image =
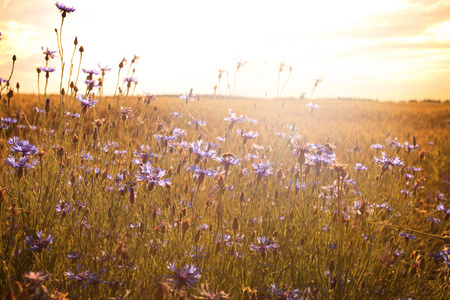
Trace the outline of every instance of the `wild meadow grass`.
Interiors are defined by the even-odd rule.
[[[308,100],[284,100],[281,96],[288,79],[278,80],[277,100],[234,98],[238,70],[246,63],[238,60],[232,88],[218,85],[216,98],[197,97],[192,90],[182,97],[157,96],[147,93],[135,97],[137,81],[133,69],[139,57],[120,61],[117,79],[104,67],[81,70],[83,50],[75,38],[73,54],[68,61],[60,43],[58,51],[44,50],[45,67],[37,68],[39,95],[21,95],[20,84],[13,85],[14,59],[11,73],[1,84],[0,189],[0,291],[4,299],[397,299],[446,299],[449,292],[450,241],[448,192],[450,188],[449,133],[450,104],[433,103],[388,103],[364,101]],[[118,80],[114,96],[103,95],[103,80]],[[60,95],[48,95],[47,80],[60,80]],[[63,21],[57,35],[60,42],[64,19],[74,10],[57,3]],[[60,74],[48,64],[57,56],[61,59]],[[64,67],[70,69],[69,79],[62,76]],[[280,76],[286,66],[280,64]]]

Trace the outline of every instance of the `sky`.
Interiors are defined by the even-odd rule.
[[[310,97],[316,78],[324,78],[313,94],[313,98],[346,97],[397,101],[415,99],[450,99],[450,1],[408,0],[389,0],[367,1],[358,0],[274,1],[229,0],[225,1],[205,0],[146,1],[142,0],[72,0],[60,2],[77,10],[65,17],[62,32],[63,58],[68,71],[74,47],[73,42],[76,37],[85,50],[80,67],[90,69],[108,65],[113,71],[106,73],[104,89],[105,94],[113,94],[118,78],[122,80],[126,75],[130,61],[137,54],[140,58],[133,66],[138,83],[135,94],[185,94],[192,88],[196,94],[214,94],[214,85],[223,95],[228,84],[237,96],[275,98],[282,92],[281,96],[298,98],[303,92]],[[38,89],[36,67],[46,65],[41,47],[48,47],[52,50],[58,50],[55,28],[60,29],[62,17],[52,0],[0,0],[0,78],[8,77],[11,69],[11,56],[16,55],[17,59],[12,82],[20,82],[21,92],[36,93]],[[58,56],[48,63],[57,70],[49,77],[49,92],[58,92],[61,73],[61,62]],[[129,63],[118,76],[119,64],[124,56]],[[74,59],[74,69],[78,68],[80,57],[77,50]],[[237,61],[248,62],[236,72]],[[219,83],[219,68],[228,71],[223,76]],[[82,87],[85,77],[82,73],[77,86]],[[66,72],[63,81],[66,87],[69,76]],[[42,92],[45,83],[41,78],[40,87]],[[287,66],[279,72],[282,61]]]

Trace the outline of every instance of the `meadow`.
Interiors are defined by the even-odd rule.
[[[53,55],[64,61],[61,45],[57,53],[43,49],[46,66],[38,70],[41,87],[38,95],[20,94],[20,85],[14,82],[14,57],[10,76],[1,82],[0,183],[0,293],[3,299],[446,299],[450,293],[450,239],[448,194],[450,190],[450,103],[403,103],[368,101],[325,100],[245,99],[218,94],[213,97],[195,96],[195,89],[181,96],[134,95],[140,89],[130,69],[138,65],[138,58],[120,62],[118,76],[108,73],[107,67],[79,70],[73,57],[65,67],[75,65],[69,78],[61,78],[61,94],[47,94],[45,80],[58,80],[59,75],[46,65]],[[103,95],[101,82],[119,77],[115,95]],[[58,4],[63,20],[73,11]],[[83,53],[75,42],[74,53]]]

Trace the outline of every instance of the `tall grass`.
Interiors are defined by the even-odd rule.
[[[69,78],[69,88],[58,95],[46,95],[46,106],[40,107],[39,96],[14,93],[11,78],[2,90],[0,221],[0,292],[5,297],[71,299],[101,298],[158,299],[343,299],[445,299],[449,291],[449,207],[447,200],[450,182],[448,104],[424,103],[389,103],[323,100],[317,102],[319,109],[310,109],[303,101],[226,99],[219,94],[219,100],[195,97],[192,91],[181,99],[177,97],[133,96],[137,83],[130,70],[137,60],[134,56],[124,80],[119,76],[127,60],[120,61],[116,94],[112,97],[104,96],[97,79],[108,80],[108,74],[86,69],[86,88]]]

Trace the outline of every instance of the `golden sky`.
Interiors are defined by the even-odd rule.
[[[73,41],[76,36],[85,49],[81,64],[82,68],[95,69],[98,63],[110,66],[113,70],[106,75],[105,93],[113,93],[117,80],[118,65],[124,56],[130,61],[135,54],[141,57],[136,64],[137,93],[150,92],[156,94],[184,94],[192,87],[197,94],[212,94],[214,86],[218,84],[218,68],[229,71],[229,81],[232,88],[237,58],[249,62],[237,72],[236,95],[275,98],[276,94],[279,65],[283,61],[293,69],[282,95],[297,97],[303,92],[310,93],[316,78],[323,75],[324,79],[315,92],[314,97],[355,97],[385,100],[432,99],[450,99],[450,1],[408,0],[384,0],[374,1],[352,0],[333,1],[323,0],[312,1],[186,0],[160,1],[73,0],[60,2],[77,10],[65,17],[63,29],[64,58],[67,71],[73,49]],[[41,47],[57,50],[55,28],[59,28],[62,18],[53,0],[0,0],[0,78],[9,76],[12,55],[16,54],[18,59],[12,82],[20,81],[22,92],[37,92],[37,78],[35,67],[45,65]],[[58,91],[61,68],[59,57],[49,63],[58,70],[50,76],[50,92]],[[286,68],[281,74],[281,85],[286,80],[288,73]],[[222,93],[226,85],[225,75],[221,82]],[[78,52],[75,57],[75,69],[79,65]],[[127,74],[121,72],[121,79]]]

